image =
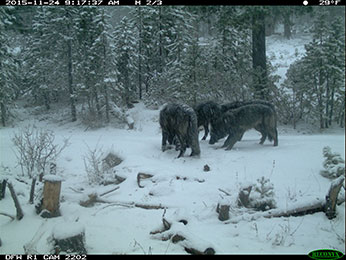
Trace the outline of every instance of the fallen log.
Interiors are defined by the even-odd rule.
[[[159,205],[145,204],[133,202],[132,202],[110,201],[102,199],[101,199],[99,195],[95,193],[93,193],[88,195],[88,199],[83,201],[80,201],[79,204],[84,207],[90,207],[94,206],[95,203],[107,203],[111,205],[109,206],[120,206],[132,208],[132,207],[136,207],[150,210],[151,209],[164,209],[168,207],[162,206],[160,203]],[[104,195],[106,194],[101,194]]]
[[[336,217],[336,205],[339,205],[345,201],[344,197],[339,203],[337,198],[341,188],[344,185],[345,177],[341,176],[332,182],[324,201],[322,198],[316,198],[315,200],[305,204],[296,204],[285,210],[279,209],[275,209],[264,212],[258,212],[251,214],[244,214],[239,217],[230,219],[230,220],[225,222],[226,224],[231,223],[235,224],[243,220],[248,221],[255,220],[261,217],[267,218],[280,217],[303,216],[303,215],[312,214],[319,212],[324,212],[329,220]]]

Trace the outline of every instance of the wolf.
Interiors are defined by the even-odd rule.
[[[258,104],[270,107],[275,113],[275,117],[276,115],[275,106],[271,103],[267,101],[261,100],[249,100],[247,101],[238,101],[227,103],[222,104],[221,107],[221,112],[222,114],[228,111],[229,110],[236,109],[243,106],[255,104]],[[263,143],[268,135],[265,131],[265,128],[260,124],[254,128],[261,133],[262,137],[263,139],[264,137]],[[237,141],[241,141],[242,137],[242,135],[238,138],[241,138]]]
[[[236,109],[231,109],[226,112],[217,120],[212,124],[211,132],[211,136],[209,144],[214,144],[220,139],[228,135],[228,137],[224,143],[222,147],[227,150],[231,150],[236,142],[240,139],[244,132],[252,128],[262,128],[262,137],[260,141],[262,145],[268,135],[270,141],[274,140],[274,146],[278,146],[278,140],[277,125],[276,114],[274,110],[270,107],[266,105],[258,104],[250,104],[248,105],[242,106]]]
[[[190,107],[186,105],[179,104],[173,103],[169,103],[164,106],[160,112],[159,122],[162,130],[162,151],[165,151],[167,148],[167,140],[170,144],[174,143],[180,151],[178,158],[184,155],[187,147],[190,147],[192,151],[191,156],[200,156],[200,149],[198,137],[197,118],[194,110]]]
[[[221,112],[224,113],[229,110],[232,109],[236,109],[242,106],[248,105],[255,104],[265,105],[271,107],[274,111],[275,109],[275,108],[273,104],[267,101],[262,100],[258,100],[254,99],[256,100],[238,101],[221,104]]]
[[[197,126],[199,127],[203,125],[205,133],[203,137],[202,136],[202,140],[206,139],[209,133],[209,125],[211,121],[216,119],[220,117],[222,113],[222,109],[220,105],[213,101],[206,101],[196,106],[195,110],[197,117]]]

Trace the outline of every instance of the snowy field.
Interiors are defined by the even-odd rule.
[[[67,230],[77,222],[85,229],[86,245],[89,254],[187,254],[183,247],[193,247],[201,251],[211,246],[218,254],[266,253],[271,254],[304,254],[320,248],[331,248],[345,252],[345,203],[337,207],[337,217],[329,221],[323,212],[297,217],[266,218],[258,217],[252,210],[237,206],[239,188],[264,176],[273,184],[277,209],[284,211],[319,199],[323,201],[332,181],[318,174],[323,168],[322,148],[328,145],[345,159],[345,129],[334,128],[321,133],[301,127],[297,131],[288,126],[279,126],[279,146],[275,147],[268,141],[259,146],[260,134],[253,130],[246,133],[242,141],[237,143],[231,151],[220,150],[223,140],[214,145],[209,145],[207,141],[200,141],[201,155],[198,159],[189,157],[190,149],[187,150],[184,157],[177,159],[178,152],[173,149],[161,152],[161,132],[158,121],[159,110],[149,110],[140,102],[129,112],[135,123],[133,130],[110,127],[86,131],[79,123],[67,123],[51,119],[55,115],[38,116],[19,108],[18,113],[22,120],[13,127],[0,128],[0,155],[1,175],[10,178],[17,193],[24,212],[24,218],[19,221],[0,215],[0,254],[24,254],[24,245],[31,245],[31,253],[50,253],[51,247],[49,240],[53,232],[62,226]],[[36,215],[34,206],[28,203],[31,182],[27,177],[26,184],[15,179],[21,173],[20,167],[16,167],[16,160],[11,139],[17,130],[32,123],[41,128],[55,131],[56,143],[61,143],[64,138],[69,138],[70,145],[64,150],[57,161],[58,173],[64,180],[62,184],[60,208],[62,216],[48,219]],[[92,149],[96,147],[116,153],[123,159],[122,163],[115,167],[117,175],[127,179],[118,185],[89,185],[82,158],[87,154],[88,148]],[[271,58],[282,69],[278,73],[283,76],[289,65],[278,64],[287,49],[287,58],[293,60],[295,47],[280,46],[273,37],[269,54],[277,50],[276,56]],[[118,189],[102,197],[106,203],[97,203],[92,207],[83,207],[78,204],[92,193],[102,194],[119,186]],[[230,205],[230,220],[223,222],[218,220],[217,203],[226,200]],[[0,212],[15,215],[15,207],[7,188],[5,199],[0,201]],[[187,239],[177,243],[162,240],[170,234],[179,234]],[[142,188],[137,185],[137,173],[146,173],[154,176],[141,181]],[[146,209],[135,207],[133,203],[147,205],[159,205],[167,209]],[[171,225],[171,229],[161,233],[154,232],[163,229],[163,216]],[[204,171],[204,165],[210,166],[210,171]],[[301,44],[292,42],[302,49]]]
[[[211,246],[218,253],[297,253],[306,254],[312,250],[320,248],[334,248],[344,252],[345,224],[345,209],[343,204],[337,208],[337,218],[328,221],[324,213],[295,217],[266,219],[258,218],[251,221],[249,217],[251,210],[238,207],[236,201],[239,189],[244,184],[255,181],[262,176],[269,178],[274,187],[277,208],[284,210],[293,206],[324,198],[332,181],[321,176],[319,172],[322,168],[322,148],[327,145],[344,157],[344,131],[334,130],[326,133],[302,134],[293,131],[288,128],[279,127],[279,147],[274,147],[267,140],[263,146],[258,144],[260,137],[257,131],[247,131],[242,141],[237,143],[231,152],[220,149],[222,142],[212,145],[205,141],[200,142],[202,152],[200,158],[188,158],[189,148],[184,158],[176,159],[178,152],[172,150],[161,152],[161,133],[158,122],[158,110],[149,110],[139,103],[130,113],[136,123],[134,130],[107,128],[94,131],[84,131],[81,127],[70,125],[59,126],[52,123],[36,121],[40,127],[54,130],[57,143],[68,136],[71,144],[63,151],[58,162],[58,173],[66,180],[62,183],[61,200],[61,217],[44,219],[36,215],[33,205],[28,204],[30,185],[14,180],[13,175],[20,172],[19,167],[15,168],[15,160],[11,138],[16,129],[10,128],[1,129],[1,164],[12,169],[11,179],[21,202],[25,216],[21,221],[11,221],[8,217],[0,216],[1,239],[3,244],[0,253],[24,253],[23,245],[32,242],[38,253],[49,253],[49,245],[47,241],[55,226],[77,222],[85,226],[87,249],[89,253],[125,254],[130,253],[184,253],[184,242],[203,250]],[[115,188],[115,185],[101,186],[89,186],[84,167],[83,158],[88,150],[87,145],[91,148],[99,147],[106,151],[113,151],[125,160],[116,167],[116,174],[127,179],[119,185],[119,189],[103,197],[107,202],[132,202],[150,205],[161,205],[167,207],[165,218],[173,224],[171,231],[180,233],[188,239],[175,244],[169,241],[161,241],[163,234],[149,234],[162,228],[163,209],[145,209],[134,207],[122,206],[116,203],[99,203],[89,208],[81,207],[78,202],[86,199],[88,194],[95,192],[100,194]],[[230,213],[230,221],[225,223],[218,220],[216,209],[217,204],[221,199],[229,201],[231,206]],[[0,211],[15,215],[15,209],[9,191],[0,203]],[[143,189],[137,186],[137,175],[140,172],[152,174],[152,178],[142,181]],[[203,169],[206,164],[211,168],[207,173]],[[183,219],[188,221],[187,226],[178,221]],[[25,125],[29,122],[25,119],[21,124]]]

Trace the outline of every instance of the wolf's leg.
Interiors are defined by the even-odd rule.
[[[167,150],[166,144],[168,137],[168,133],[164,131],[162,131],[162,146],[161,148],[163,152],[166,150]]]
[[[239,132],[235,134],[230,139],[227,146],[226,150],[230,150],[232,149],[234,145],[244,133],[245,132]]]
[[[209,132],[209,126],[208,125],[210,124],[206,123],[203,125],[205,133],[202,139],[202,140],[206,140],[207,137]]]

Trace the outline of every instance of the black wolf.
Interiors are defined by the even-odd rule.
[[[239,140],[246,130],[253,128],[259,128],[263,129],[260,144],[264,144],[263,143],[268,135],[269,140],[274,140],[274,146],[278,146],[278,138],[277,129],[276,114],[274,110],[270,107],[265,105],[257,104],[252,104],[248,105],[242,106],[236,109],[229,110],[222,115],[217,121],[213,122],[211,130],[211,137],[209,143],[213,144],[223,137],[228,136],[222,147],[226,147],[226,150],[231,150],[235,143]]]
[[[227,103],[222,104],[221,107],[221,112],[224,113],[229,110],[232,109],[236,109],[242,106],[248,105],[257,104],[268,106],[275,110],[275,108],[273,104],[267,101],[261,100],[249,100],[247,101],[238,101]]]
[[[205,140],[208,135],[209,131],[209,123],[211,123],[211,121],[216,119],[220,117],[222,113],[221,111],[222,109],[220,105],[215,102],[211,101],[205,101],[207,102],[200,103],[195,109],[195,110],[197,117],[197,126],[199,127],[203,125],[205,133],[202,139],[203,140]]]
[[[240,108],[240,107],[248,105],[257,104],[267,106],[271,108],[275,113],[275,117],[276,115],[276,113],[275,108],[273,104],[269,102],[261,100],[249,100],[247,101],[238,101],[227,103],[221,105],[221,112],[222,114],[229,110]],[[259,132],[262,134],[263,141],[261,144],[263,143],[268,135],[269,134],[265,132],[265,127],[260,124],[255,127],[254,128]],[[239,141],[242,139],[242,135],[238,138],[241,138],[237,141]]]
[[[178,158],[184,155],[185,151],[187,147],[191,147],[192,152],[190,156],[196,156],[200,154],[200,148],[198,138],[197,117],[194,111],[190,106],[184,105],[169,103],[160,111],[160,117],[159,122],[162,129],[162,151],[165,151],[167,149],[166,144],[167,140],[170,144],[175,143],[179,148],[180,152]]]
[[[253,100],[249,101],[238,101],[227,103],[220,105],[213,101],[207,101],[200,104],[194,109],[197,115],[198,123],[198,127],[203,125],[205,133],[202,139],[203,141],[207,138],[209,131],[209,124],[211,124],[222,116],[222,114],[232,109],[236,109],[242,106],[254,104],[258,104],[265,105],[271,107],[275,111],[274,105],[269,102],[260,100]],[[259,124],[255,129],[260,132],[263,136],[267,136],[267,133],[263,132],[266,130]],[[241,140],[241,136],[239,141]]]

